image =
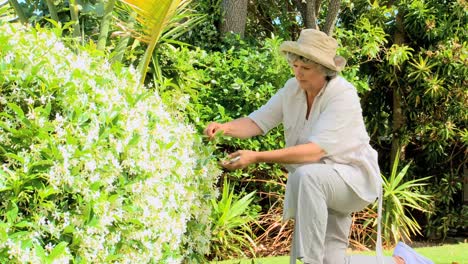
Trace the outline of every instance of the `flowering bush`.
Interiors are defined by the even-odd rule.
[[[0,168],[0,262],[65,263],[175,263],[200,261],[209,249],[210,232],[208,220],[210,213],[210,198],[215,196],[214,184],[220,172],[211,157],[213,149],[205,145],[194,129],[164,107],[157,93],[138,86],[138,77],[134,69],[107,63],[101,54],[92,47],[74,47],[74,53],[60,40],[60,30],[31,29],[0,22],[0,159],[3,164]]]

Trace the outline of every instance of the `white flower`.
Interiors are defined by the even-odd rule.
[[[4,59],[5,63],[8,64],[12,62],[12,61],[15,57],[15,56],[11,51],[9,52],[5,55],[3,59]]]
[[[45,246],[45,250],[48,252],[51,252],[54,248],[55,246],[51,243],[50,242]]]
[[[28,119],[32,120],[36,119],[36,114],[34,110],[32,109],[27,113],[26,117],[27,115]]]
[[[64,118],[58,113],[56,113],[55,120],[58,124],[63,124],[64,122]]]

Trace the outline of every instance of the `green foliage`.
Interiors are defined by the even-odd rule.
[[[375,1],[358,0],[347,3],[343,8],[336,34],[343,47],[339,50],[348,60],[348,67],[343,74],[355,83],[360,91],[366,124],[372,138],[372,144],[379,151],[381,171],[390,171],[391,161],[388,150],[394,141],[398,140],[404,151],[403,160],[412,160],[412,175],[430,175],[431,193],[450,196],[451,202],[446,199],[436,199],[434,213],[430,215],[425,232],[442,238],[451,229],[461,228],[465,212],[461,199],[463,167],[467,160],[466,150],[467,146],[466,131],[468,116],[466,105],[468,95],[466,91],[468,71],[468,7],[466,2],[453,0],[449,1],[399,1],[392,4]],[[400,129],[394,129],[392,119],[396,113],[394,108],[396,100],[401,100],[403,123]],[[452,192],[446,192],[444,182],[449,182]],[[422,224],[426,219],[415,219]],[[395,99],[395,91],[399,92]]]
[[[257,212],[254,208],[250,208],[251,204],[254,199],[255,191],[252,192],[242,197],[242,193],[235,196],[233,186],[224,178],[221,196],[219,200],[215,199],[211,199],[212,205],[212,211],[210,219],[212,224],[212,233],[210,254],[213,259],[225,259],[231,256],[245,256],[244,250],[250,249],[252,254],[255,255],[253,251],[255,237],[250,226],[257,218]]]
[[[221,6],[222,0],[199,0],[195,1],[192,1],[191,4],[196,13],[203,14],[205,15],[205,19],[180,37],[180,40],[191,45],[196,46],[202,49],[209,50],[215,49],[220,41],[220,34],[217,30],[216,25],[220,24],[221,18]]]
[[[421,230],[421,225],[413,216],[416,212],[428,215],[433,212],[434,208],[433,195],[426,194],[429,177],[410,179],[408,171],[411,164],[410,162],[398,171],[399,165],[399,153],[389,176],[382,175],[383,183],[382,230],[382,242],[391,247],[400,241],[410,242],[413,235],[422,235]],[[377,202],[367,207],[364,211],[354,213],[353,217],[354,221],[351,232],[351,240],[356,248],[374,247],[375,242],[377,219],[377,208],[378,204]]]
[[[359,45],[362,49],[358,51],[361,54],[366,54],[370,59],[374,58],[378,55],[381,50],[381,47],[389,41],[386,39],[387,35],[382,27],[376,26],[372,24],[367,18],[363,17],[357,21],[355,28],[356,32],[360,37],[360,41]]]
[[[213,146],[205,144],[195,130],[174,113],[166,109],[158,94],[138,85],[138,75],[135,70],[118,64],[110,65],[93,45],[84,47],[74,46],[75,53],[71,52],[60,39],[62,33],[58,28],[52,32],[40,28],[32,29],[13,24],[0,24],[0,161],[0,263],[34,263],[71,262],[76,263],[153,262],[203,262],[203,256],[208,253],[210,234],[209,217],[211,213],[210,199],[215,197],[214,185],[220,170],[212,158]]]
[[[445,239],[448,234],[455,234],[458,229],[466,228],[468,216],[468,205],[462,205],[461,210],[456,207],[458,194],[463,190],[463,183],[459,180],[457,175],[446,173],[430,188],[434,195],[434,203],[440,217],[428,217],[428,227],[425,233],[431,238],[440,238]]]
[[[421,187],[427,185],[427,180],[431,177],[427,177],[410,180],[404,179],[411,164],[410,162],[397,173],[399,162],[399,155],[397,155],[391,173],[388,177],[383,177],[384,182],[383,187],[384,192],[382,221],[383,229],[382,234],[384,242],[391,244],[395,244],[401,240],[406,241],[411,240],[412,235],[420,234],[421,227],[411,214],[411,210],[415,210],[426,213],[433,211],[431,201],[433,196],[422,193]]]
[[[414,51],[413,49],[404,45],[401,46],[396,44],[393,44],[387,52],[386,55],[386,59],[390,65],[400,68],[400,65],[404,65],[402,64],[407,61],[412,57],[412,53],[410,52]]]

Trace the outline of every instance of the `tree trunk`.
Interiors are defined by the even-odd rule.
[[[111,23],[114,5],[115,4],[115,0],[109,0],[105,8],[105,12],[103,17],[101,23],[100,33],[98,38],[97,49],[100,50],[104,50],[105,48],[108,35],[109,29]]]
[[[303,0],[294,0],[294,3],[297,9],[301,15],[302,20],[304,21],[304,25],[305,25],[305,21],[307,16],[307,11],[306,4],[301,1]]]
[[[301,15],[304,25],[305,28],[308,28],[319,29],[319,25],[317,23],[317,17],[319,16],[322,0],[308,0],[304,3],[303,0],[294,0],[294,3],[296,7],[299,11]]]
[[[323,30],[327,35],[332,36],[333,34],[335,24],[339,13],[341,1],[339,0],[330,0],[327,12],[326,20],[325,25],[323,28]]]
[[[28,19],[25,14],[21,7],[21,5],[17,2],[19,1],[13,0],[9,0],[10,5],[13,7],[19,19],[22,23],[28,23]]]
[[[221,25],[221,33],[225,36],[228,32],[232,32],[238,34],[242,37],[244,36],[247,19],[247,8],[248,0],[223,0],[222,5],[223,19]]]
[[[58,14],[55,7],[54,2],[53,0],[46,0],[49,12],[52,19],[56,21],[60,21],[59,20]]]
[[[306,5],[306,13],[305,24],[306,28],[319,29],[317,23],[317,16],[316,5],[315,0],[307,0]]]
[[[402,133],[402,128],[405,126],[406,120],[405,116],[403,112],[403,106],[402,97],[401,93],[400,86],[397,79],[393,88],[393,92],[392,97],[393,97],[392,122],[392,129],[393,133],[391,150],[390,163],[391,164],[390,168],[392,168],[396,157],[398,152],[400,152],[400,159],[403,160],[405,159],[405,150],[406,144],[403,140]],[[396,30],[394,34],[394,44],[401,45],[405,43],[405,34],[403,22],[403,15],[400,9],[396,16],[395,24],[396,26]],[[395,76],[399,76],[401,74],[401,70],[396,65],[394,69],[395,73]]]

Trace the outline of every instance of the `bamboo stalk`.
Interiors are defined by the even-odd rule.
[[[74,23],[73,30],[73,37],[80,37],[81,35],[81,31],[79,21],[79,16],[78,5],[76,4],[76,0],[70,0],[69,9],[70,9],[71,21],[75,22]]]
[[[115,0],[109,0],[105,8],[105,12],[103,17],[101,23],[100,33],[98,38],[97,47],[98,50],[104,50],[105,48],[109,30],[112,18],[113,10],[115,4]]]

